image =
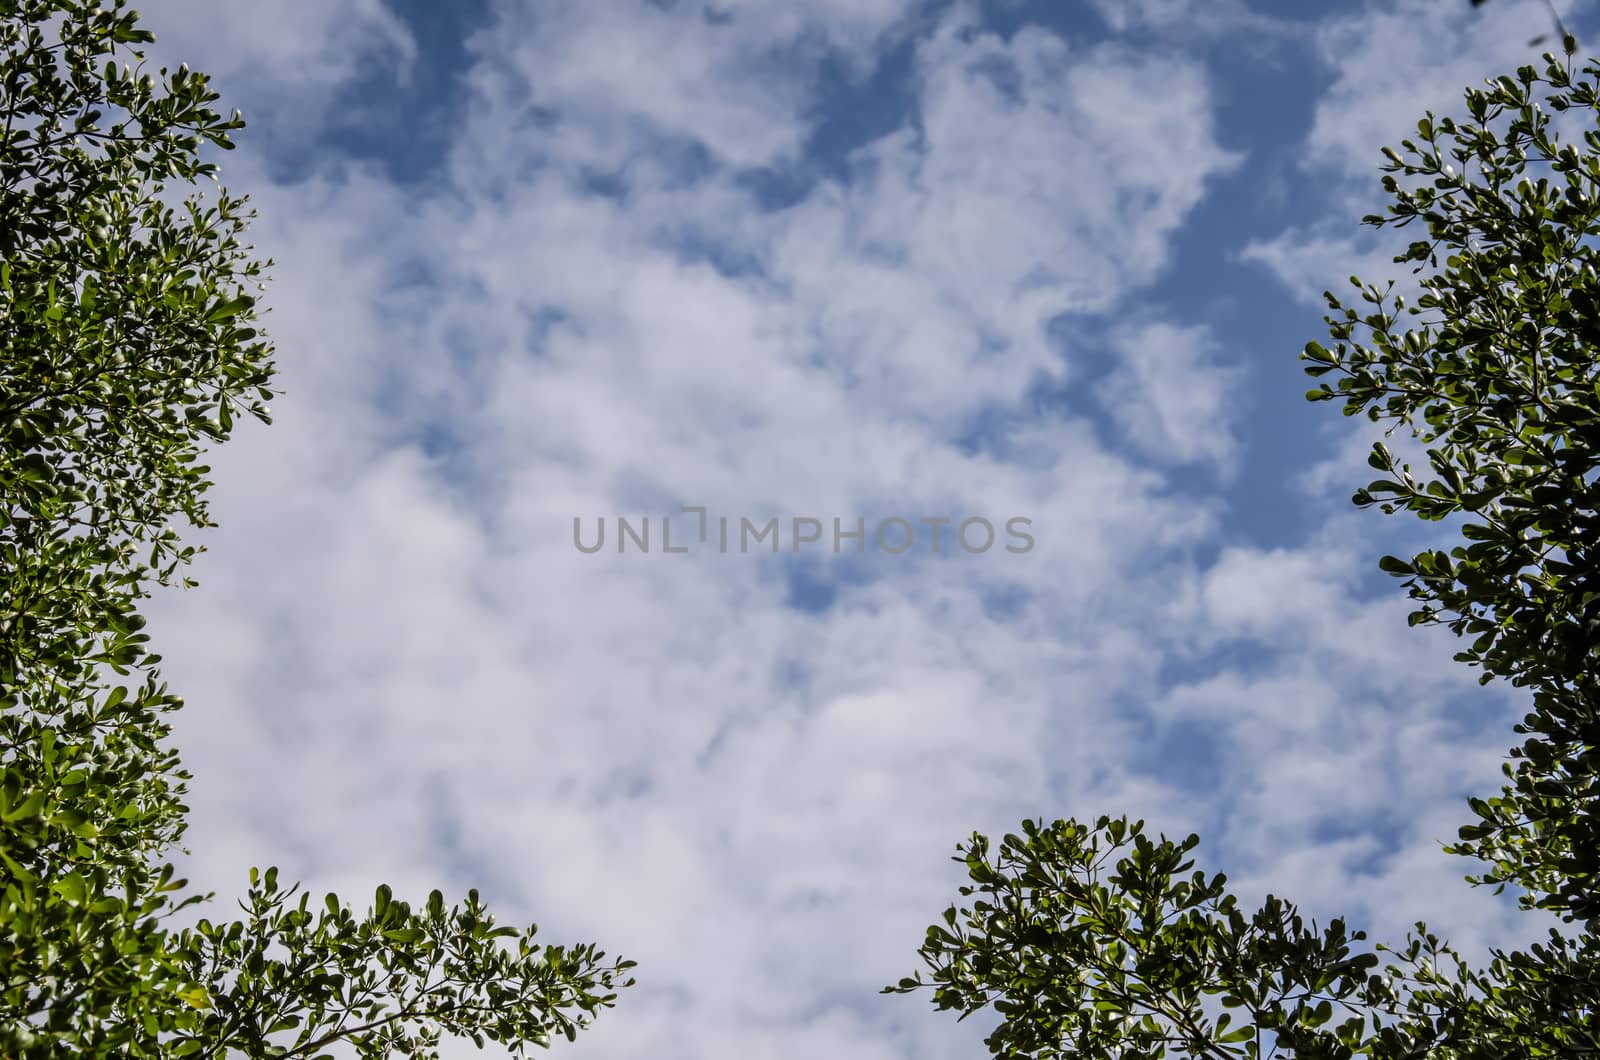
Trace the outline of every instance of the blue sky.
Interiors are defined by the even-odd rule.
[[[153,622],[171,681],[189,700],[177,732],[194,780],[191,877],[227,896],[255,863],[361,898],[379,878],[405,891],[482,889],[509,920],[537,920],[548,939],[592,938],[641,962],[641,984],[568,1053],[611,1058],[972,1058],[987,1028],[875,990],[913,970],[922,931],[955,895],[954,843],[1022,819],[1130,813],[1169,833],[1201,832],[1203,860],[1253,898],[1270,890],[1393,939],[1421,917],[1471,951],[1541,933],[1543,925],[1458,882],[1469,867],[1438,852],[1465,817],[1464,794],[1494,789],[1519,700],[1451,662],[1449,640],[1405,627],[1406,600],[1375,560],[1432,541],[1426,528],[1351,507],[1373,436],[1329,407],[1305,404],[1298,349],[1323,334],[1320,292],[1349,276],[1404,278],[1358,218],[1379,208],[1376,161],[1427,109],[1454,110],[1463,86],[1533,60],[1548,17],[1540,3],[1416,0],[1316,5],[1177,0],[933,3],[914,0],[477,2],[160,0],[147,6],[158,61],[206,69],[250,124],[222,177],[256,201],[258,247],[275,260],[267,320],[283,364],[275,427],[247,430],[215,457],[217,518],[192,591],[157,600]],[[683,504],[736,519],[1030,518],[1031,551],[832,554],[579,553],[572,519],[661,518]]]

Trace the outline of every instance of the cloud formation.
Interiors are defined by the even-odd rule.
[[[1399,930],[1420,912],[1486,939],[1510,929],[1485,895],[1433,900],[1462,870],[1434,852],[1463,790],[1492,784],[1503,736],[1443,642],[1406,637],[1403,600],[1363,580],[1374,530],[1319,495],[1327,529],[1315,539],[1252,545],[1222,539],[1224,515],[1253,501],[1226,489],[1248,432],[1247,372],[1235,338],[1166,310],[1149,292],[1172,272],[1177,240],[1219,182],[1248,178],[1248,154],[1219,140],[1217,73],[1199,54],[1141,49],[1097,29],[989,26],[972,5],[937,12],[899,3],[498,4],[468,43],[464,101],[433,179],[400,185],[375,164],[324,151],[308,171],[287,176],[246,142],[225,175],[257,196],[260,246],[277,259],[269,322],[285,369],[275,428],[247,432],[215,458],[218,520],[195,592],[162,598],[153,623],[172,681],[190,700],[178,737],[196,777],[192,878],[227,895],[254,863],[360,896],[379,878],[407,891],[480,886],[504,917],[538,920],[549,939],[592,938],[641,962],[641,985],[571,1049],[577,1056],[724,1057],[970,1057],[983,1031],[874,991],[911,970],[921,931],[954,895],[953,844],[972,830],[1007,831],[1022,817],[1131,812],[1172,833],[1202,829],[1208,863],[1244,881]],[[823,556],[808,569],[827,602],[797,604],[793,555],[579,553],[570,542],[573,517],[665,516],[682,504],[736,516],[1029,516],[1039,544],[1031,553]],[[357,61],[317,67],[329,38],[354,55],[424,49],[385,8],[349,2],[239,31],[219,24],[162,43],[201,69],[227,62],[245,109],[332,91],[300,70],[377,92]],[[911,105],[885,133],[848,146],[841,173],[813,166],[824,70],[865,83],[898,48]],[[1335,89],[1310,132],[1330,150],[1357,150],[1365,104]],[[1217,471],[1215,493],[1196,495],[1195,469]]]

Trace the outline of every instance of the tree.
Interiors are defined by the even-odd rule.
[[[1368,225],[1420,231],[1397,261],[1421,276],[1417,303],[1355,277],[1356,306],[1328,293],[1330,347],[1312,341],[1302,354],[1311,377],[1331,377],[1306,395],[1414,434],[1426,448],[1429,468],[1413,469],[1379,442],[1368,460],[1384,476],[1354,493],[1354,503],[1435,521],[1461,516],[1462,545],[1380,560],[1418,602],[1411,624],[1443,624],[1467,641],[1456,659],[1531,692],[1499,796],[1469,800],[1474,817],[1450,849],[1487,867],[1470,882],[1518,891],[1523,907],[1555,911],[1570,927],[1525,951],[1495,951],[1486,967],[1474,970],[1422,925],[1399,947],[1362,947],[1340,920],[1320,931],[1275,897],[1247,917],[1219,877],[1190,872],[1196,838],[1152,840],[1128,820],[1028,822],[995,852],[981,834],[959,849],[972,881],[920,949],[932,978],[908,977],[890,992],[932,986],[934,1003],[967,1016],[992,1006],[1003,1021],[988,1041],[995,1056],[1190,1057],[1572,1057],[1600,1055],[1600,601],[1600,136],[1600,61],[1573,73],[1570,59],[1546,54],[1542,74],[1530,65],[1465,93],[1467,121],[1428,114],[1382,167],[1388,212],[1366,216]],[[1580,143],[1563,142],[1551,120],[1560,113],[1590,119]]]
[[[254,297],[267,267],[242,241],[251,215],[244,199],[199,186],[217,173],[209,151],[229,148],[242,119],[220,117],[207,78],[186,68],[147,73],[139,46],[153,39],[121,0],[0,0],[0,1057],[313,1057],[342,1040],[363,1056],[433,1055],[443,1035],[504,1042],[518,1054],[558,1033],[570,1038],[626,984],[632,961],[609,961],[592,945],[541,947],[534,931],[498,926],[474,892],[449,908],[437,890],[414,908],[379,886],[371,908],[359,913],[333,895],[314,905],[298,887],[279,885],[276,870],[252,871],[242,919],[173,928],[172,915],[210,897],[189,894],[167,857],[184,832],[186,774],[169,742],[169,714],[182,703],[161,681],[138,608],[154,586],[173,584],[194,553],[174,525],[208,526],[206,446],[226,441],[241,416],[268,420],[273,348],[258,330]]]

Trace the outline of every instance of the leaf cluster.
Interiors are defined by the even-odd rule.
[[[1487,866],[1470,882],[1517,890],[1524,908],[1554,911],[1573,926],[1521,951],[1496,950],[1475,969],[1419,922],[1402,945],[1356,949],[1363,936],[1336,921],[1320,932],[1276,897],[1246,917],[1219,877],[1190,872],[1196,838],[1151,840],[1127,820],[1029,822],[993,856],[981,834],[960,849],[973,883],[930,931],[920,953],[931,976],[903,979],[894,992],[932,986],[935,1005],[967,1015],[992,1008],[1003,1021],[987,1042],[996,1057],[1265,1057],[1475,1060],[1600,1056],[1600,491],[1600,61],[1572,71],[1573,39],[1564,32],[1567,52],[1465,92],[1465,120],[1427,114],[1399,149],[1385,148],[1382,184],[1390,205],[1366,223],[1418,233],[1396,260],[1420,276],[1416,301],[1353,276],[1354,298],[1327,293],[1329,341],[1305,346],[1306,373],[1323,381],[1306,396],[1414,435],[1423,445],[1429,466],[1414,469],[1380,441],[1368,461],[1382,476],[1354,494],[1356,505],[1460,524],[1462,544],[1379,561],[1417,602],[1411,624],[1443,624],[1465,642],[1456,659],[1530,692],[1499,796],[1469,800],[1473,817],[1450,850]]]
[[[226,150],[243,119],[219,115],[207,77],[187,69],[148,71],[140,47],[152,38],[121,0],[0,0],[0,1058],[316,1057],[342,1042],[363,1057],[436,1056],[443,1036],[504,1043],[515,1055],[574,1033],[614,1000],[632,965],[587,946],[541,946],[534,928],[497,927],[475,893],[448,909],[437,890],[415,911],[380,887],[373,906],[360,914],[331,895],[315,910],[273,871],[255,872],[239,918],[176,929],[174,917],[211,897],[192,893],[168,860],[185,831],[187,774],[170,744],[170,713],[183,705],[161,680],[138,607],[154,585],[191,584],[179,574],[196,552],[180,532],[208,525],[206,448],[225,441],[242,418],[269,421],[274,348],[258,328],[256,297],[268,267],[247,245],[248,203],[215,185],[214,150]]]
[[[1428,233],[1399,258],[1427,271],[1416,304],[1357,280],[1364,307],[1349,306],[1329,293],[1331,348],[1311,342],[1304,353],[1310,375],[1334,375],[1307,396],[1342,401],[1344,413],[1408,429],[1425,445],[1429,467],[1412,470],[1380,442],[1368,460],[1383,476],[1355,494],[1355,503],[1434,521],[1461,515],[1464,544],[1381,561],[1418,603],[1412,623],[1442,623],[1468,642],[1456,659],[1532,691],[1532,710],[1515,729],[1528,738],[1513,750],[1502,795],[1472,802],[1478,821],[1462,830],[1458,850],[1488,863],[1484,881],[1521,887],[1528,902],[1585,921],[1600,917],[1596,883],[1600,862],[1600,470],[1600,130],[1600,63],[1574,73],[1549,55],[1543,74],[1529,66],[1465,94],[1471,122],[1425,117],[1400,152],[1390,151],[1383,184],[1393,199],[1387,213],[1366,218],[1373,226],[1419,227]],[[1579,143],[1564,142],[1551,116],[1590,116]]]
[[[1350,1057],[1361,1043],[1366,1014],[1360,1003],[1382,984],[1368,975],[1378,958],[1352,949],[1364,936],[1336,920],[1323,929],[1305,922],[1294,906],[1272,897],[1248,915],[1226,889],[1226,877],[1193,870],[1197,835],[1179,841],[1145,836],[1142,821],[1101,817],[1092,827],[1073,821],[1024,821],[1022,835],[1006,835],[994,853],[987,837],[975,834],[959,855],[973,883],[959,890],[972,904],[952,907],[928,931],[921,953],[930,978],[907,977],[889,991],[908,992],[931,984],[935,1006],[968,1015],[992,1007],[1004,1020],[986,1042],[996,1057],[1163,1057],[1258,1058],[1270,1044],[1295,1047],[1299,1056]]]

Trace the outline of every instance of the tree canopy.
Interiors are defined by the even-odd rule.
[[[1421,923],[1402,944],[1369,946],[1340,919],[1319,930],[1278,897],[1247,914],[1219,876],[1191,873],[1197,837],[1152,839],[1126,818],[1028,823],[997,845],[977,834],[959,849],[971,879],[920,950],[928,971],[886,989],[907,992],[931,986],[935,1005],[967,1016],[992,1009],[1002,1021],[987,1043],[999,1057],[1425,1057],[1447,1059],[1600,1056],[1600,896],[1600,447],[1600,61],[1574,71],[1570,52],[1465,91],[1465,119],[1425,115],[1414,137],[1384,151],[1385,211],[1364,218],[1376,228],[1414,229],[1417,237],[1397,259],[1420,277],[1416,301],[1354,276],[1352,300],[1327,293],[1329,344],[1310,342],[1302,355],[1318,384],[1307,397],[1412,433],[1426,449],[1428,467],[1414,469],[1379,442],[1368,461],[1383,476],[1354,493],[1355,504],[1436,522],[1458,516],[1463,544],[1380,561],[1418,603],[1411,624],[1443,624],[1465,641],[1457,659],[1530,694],[1498,796],[1470,799],[1472,818],[1449,849],[1484,866],[1471,882],[1516,890],[1524,907],[1557,912],[1569,925],[1528,950],[1495,951],[1484,968],[1471,967]],[[1556,124],[1577,118],[1578,139],[1564,141]]]
[[[185,827],[187,774],[170,742],[169,715],[183,703],[162,681],[139,608],[154,586],[177,583],[195,551],[182,530],[208,526],[206,448],[226,441],[241,418],[268,419],[274,348],[258,328],[257,298],[267,267],[246,243],[248,202],[206,182],[218,174],[212,157],[244,124],[237,112],[223,118],[206,76],[184,67],[148,71],[140,47],[154,39],[121,0],[0,0],[0,1057],[315,1057],[342,1040],[364,1057],[434,1056],[443,1036],[500,1041],[516,1052],[574,1033],[630,983],[631,962],[609,960],[594,945],[540,946],[528,928],[498,926],[475,891],[451,905],[438,890],[411,906],[380,886],[366,910],[279,883],[276,869],[251,870],[241,918],[174,927],[174,915],[210,897],[190,893],[169,859]]]

